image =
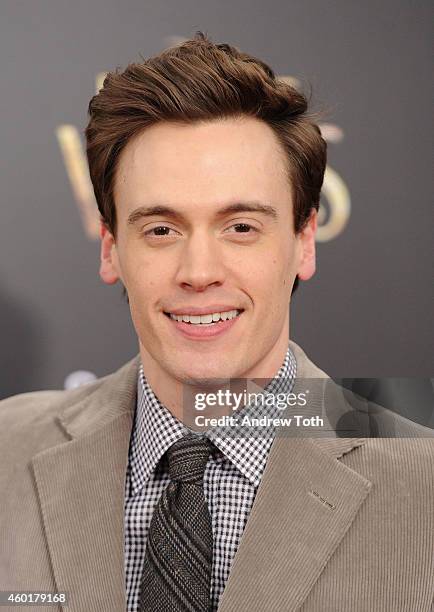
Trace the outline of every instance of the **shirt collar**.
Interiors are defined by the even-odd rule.
[[[259,402],[247,404],[233,414],[238,416],[238,424],[230,427],[215,427],[207,431],[208,436],[223,453],[255,486],[259,485],[267,460],[269,451],[274,439],[275,428],[271,419],[278,418],[280,413],[279,405],[274,397],[269,404]],[[254,393],[264,396],[287,394],[291,393],[296,375],[296,360],[288,345],[288,347],[284,360],[277,374],[263,389],[256,387]],[[242,425],[243,417],[255,418],[268,417],[271,421],[266,425]]]
[[[191,431],[168,410],[156,397],[145,376],[142,365],[139,370],[137,401],[130,446],[129,467],[131,489],[133,496],[144,486],[167,449],[176,441]],[[232,427],[229,432],[227,428],[217,427],[208,429],[205,434],[223,454],[254,486],[258,486],[267,461],[268,453],[274,438],[274,426],[271,424],[260,428],[241,426]],[[291,392],[296,374],[296,363],[294,355],[288,346],[284,360],[278,372],[263,390],[261,394],[287,394]],[[236,411],[236,415],[255,417],[267,416],[273,418],[278,417],[279,410],[275,402],[270,405],[248,404]]]

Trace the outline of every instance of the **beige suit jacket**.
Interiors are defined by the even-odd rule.
[[[219,606],[219,612],[276,612],[300,610],[304,612],[429,612],[432,608],[434,585],[434,432],[389,413],[381,417],[380,428],[394,428],[397,438],[338,437],[331,429],[319,437],[279,435],[275,440]],[[132,421],[135,408],[138,356],[115,373],[76,390],[37,392],[14,397],[0,402],[0,548],[0,590],[68,591],[70,612],[121,612],[126,610],[123,542],[124,486]],[[332,426],[349,410],[346,395],[291,342],[298,368],[295,392],[306,387],[306,379],[319,379],[308,403],[313,415],[321,409]],[[61,610],[56,606],[36,609]],[[360,401],[360,415],[366,409]],[[20,606],[10,610],[30,610]]]

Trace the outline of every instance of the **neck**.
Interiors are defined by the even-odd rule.
[[[257,360],[246,372],[234,373],[233,379],[223,381],[194,385],[184,382],[166,370],[155,360],[144,346],[140,342],[140,353],[143,366],[144,374],[152,390],[161,403],[180,421],[193,428],[194,416],[198,413],[193,410],[193,400],[197,394],[208,394],[228,390],[232,393],[241,393],[248,390],[249,381],[255,380],[255,385],[264,388],[277,374],[285,358],[288,347],[289,330],[286,325],[278,340],[265,355],[260,355]],[[206,413],[207,417],[214,418],[231,414],[234,409],[226,405],[222,406],[207,407]],[[186,406],[191,407],[191,413],[186,413]],[[260,379],[260,383],[255,379]]]

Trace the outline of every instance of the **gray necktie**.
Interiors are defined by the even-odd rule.
[[[196,435],[189,434],[172,445],[167,452],[170,481],[155,507],[149,529],[140,589],[140,612],[208,612],[211,606],[210,589],[213,541],[211,520],[203,489],[203,478],[206,465],[213,446],[209,439]]]

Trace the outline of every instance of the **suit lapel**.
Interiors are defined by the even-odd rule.
[[[297,362],[297,377],[293,390],[295,394],[309,390],[309,401],[303,409],[292,410],[293,415],[322,416],[325,425],[318,431],[286,429],[278,428],[252,509],[241,539],[219,607],[219,612],[247,609],[251,612],[297,610],[302,604],[320,576],[328,561],[349,529],[372,486],[371,482],[338,460],[343,456],[366,443],[365,437],[338,438],[334,427],[340,416],[348,413],[349,407],[342,393],[326,374],[313,365],[295,343],[289,342]],[[289,411],[281,416],[291,416]]]
[[[247,609],[252,612],[295,610],[301,605],[319,577],[326,564],[352,523],[371,486],[369,481],[337,460],[338,456],[362,444],[363,440],[320,440],[280,437],[275,440],[251,512],[232,566],[230,575],[220,602],[219,612],[229,612],[239,609]]]
[[[69,591],[71,610],[104,610],[116,612],[126,609],[124,569],[124,494],[129,445],[134,412],[138,362],[136,358],[102,384],[91,394],[63,411],[59,423],[71,439],[67,442],[38,454],[32,460],[47,541],[57,589]]]

